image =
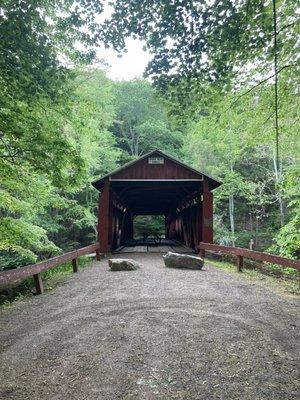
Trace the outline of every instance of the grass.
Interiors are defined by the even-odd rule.
[[[278,291],[294,295],[300,295],[299,273],[293,269],[289,268],[288,270],[292,270],[292,272],[288,271],[286,275],[279,277],[263,274],[259,270],[255,269],[248,269],[244,268],[242,272],[238,272],[236,266],[229,262],[218,261],[213,259],[209,258],[209,263],[219,268],[227,271],[231,273],[240,274],[252,280],[258,281],[265,284],[276,291]]]
[[[11,306],[14,303],[31,297],[35,295],[35,291],[34,287],[33,278],[31,277],[21,282],[18,286],[17,286],[4,289],[0,291],[0,308]],[[42,273],[42,278],[45,291],[50,291],[52,290],[67,277],[73,273],[72,264],[71,262],[67,262],[54,268],[52,268]],[[78,263],[79,269],[87,267],[90,264],[91,258],[86,256],[78,257]]]
[[[292,268],[284,268],[280,266],[274,264],[268,263],[266,263],[268,270],[276,272],[280,272],[283,276],[290,277],[295,277],[295,278],[299,277],[299,273],[296,269]]]

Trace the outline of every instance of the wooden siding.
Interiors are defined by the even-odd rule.
[[[118,179],[175,179],[201,179],[204,177],[199,173],[197,173],[182,166],[169,159],[164,157],[164,164],[148,164],[148,157],[144,158],[146,159],[142,159],[136,163],[127,167],[127,168],[115,173],[111,175],[111,180]]]

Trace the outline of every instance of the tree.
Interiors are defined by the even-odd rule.
[[[92,43],[91,34],[82,32],[83,28],[88,26],[91,31],[95,28],[93,13],[102,10],[101,2],[96,1],[91,4],[86,4],[85,0],[77,2],[73,1],[46,1],[42,3],[34,0],[30,1],[4,0],[1,4],[0,35],[0,87],[2,95],[0,101],[0,158],[7,163],[12,162],[29,162],[31,166],[37,170],[50,171],[57,181],[61,178],[60,171],[70,161],[71,166],[78,161],[74,154],[71,160],[72,150],[60,131],[60,123],[55,124],[48,121],[54,118],[58,122],[57,115],[66,113],[69,102],[70,88],[67,83],[72,76],[72,71],[61,64],[59,59],[63,54],[71,60],[90,60],[94,53],[89,45],[87,52],[80,52],[75,48],[77,39],[88,45]]]
[[[3,173],[1,177],[1,218],[0,229],[1,233],[0,250],[3,265],[8,268],[26,264],[60,251],[61,248],[67,250],[81,244],[87,244],[95,240],[96,235],[94,210],[97,203],[96,194],[91,187],[91,181],[110,170],[115,168],[119,153],[112,135],[107,128],[112,124],[114,114],[112,85],[101,70],[74,71],[73,79],[68,82],[67,88],[70,94],[65,105],[56,102],[55,105],[44,100],[45,110],[37,112],[36,119],[43,133],[23,129],[18,145],[26,146],[35,154],[33,160],[19,154],[15,161],[4,157],[0,160]],[[30,119],[30,115],[24,115],[25,122]],[[49,158],[45,159],[45,150]],[[47,144],[48,148],[43,147]]]
[[[171,98],[170,105],[175,112],[193,102],[201,84],[213,83],[223,90],[235,92],[246,84],[250,86],[242,96],[261,84],[274,79],[274,128],[275,174],[278,186],[282,179],[282,166],[279,157],[280,137],[279,121],[278,86],[279,74],[287,68],[296,70],[298,63],[298,10],[296,2],[289,0],[250,1],[246,0],[239,1],[229,0],[208,2],[190,1],[181,1],[117,0],[114,4],[114,11],[110,19],[105,21],[102,27],[101,35],[107,44],[122,52],[125,48],[125,39],[130,36],[144,40],[153,57],[148,66],[146,72],[165,95]],[[284,206],[279,192],[278,199],[282,224],[283,224]]]
[[[274,239],[274,244],[269,249],[270,252],[276,252],[283,256],[299,259],[300,255],[300,217],[299,182],[300,175],[299,164],[292,168],[291,168],[286,176],[284,183],[284,189],[285,198],[289,201],[288,205],[291,211],[291,217],[288,223],[281,228]]]
[[[239,116],[232,112],[226,118],[220,118],[220,111],[226,107],[226,98],[216,106],[212,107],[210,114],[201,118],[197,123],[192,124],[185,141],[185,153],[189,155],[190,162],[200,170],[205,172],[210,175],[222,177],[223,184],[216,194],[216,198],[219,202],[224,199],[228,199],[228,212],[230,223],[231,239],[231,243],[234,247],[236,241],[235,226],[235,196],[244,197],[248,190],[247,183],[236,169],[239,160],[245,150],[245,139],[238,130],[241,122]],[[194,156],[197,159],[193,160]]]
[[[0,112],[1,220],[0,225],[1,234],[0,251],[4,258],[3,265],[14,266],[32,261],[58,251],[61,244],[68,246],[55,238],[61,233],[61,213],[65,212],[66,224],[69,220],[66,211],[73,206],[73,221],[87,221],[91,217],[70,198],[86,177],[88,166],[86,154],[79,153],[74,131],[69,129],[71,123],[75,125],[75,118],[69,122],[74,108],[74,89],[73,82],[76,76],[75,71],[66,67],[67,63],[87,62],[94,57],[93,38],[96,26],[93,15],[102,10],[101,2],[71,1],[25,1],[5,0],[1,2],[0,15]],[[76,48],[78,41],[85,44],[83,52]],[[60,61],[64,57],[64,64]]]
[[[115,97],[116,117],[114,124],[113,131],[117,138],[119,146],[127,152],[133,157],[137,157],[157,148],[175,153],[177,153],[181,143],[181,133],[172,129],[169,122],[161,100],[157,97],[155,92],[151,86],[147,81],[138,79],[128,82],[124,81],[115,83]]]
[[[282,141],[281,152],[284,179],[282,184],[278,186],[273,168],[275,156],[273,142],[273,125],[272,116],[274,111],[270,99],[273,90],[272,85],[267,82],[244,96],[207,92],[210,96],[198,105],[200,113],[195,109],[194,116],[196,120],[185,124],[189,127],[184,143],[184,151],[186,160],[197,168],[215,177],[219,177],[223,184],[215,193],[215,208],[218,232],[216,236],[221,243],[228,243],[228,228],[231,232],[230,238],[240,245],[247,247],[251,238],[255,239],[256,246],[261,249],[266,248],[272,244],[272,237],[276,237],[281,225],[281,215],[277,213],[278,195],[279,190],[283,201],[290,204],[289,208],[284,207],[284,213],[287,224],[295,215],[295,205],[285,183],[288,176],[298,163],[299,145],[297,129],[299,96],[295,94],[295,82],[288,73],[283,73],[280,83],[280,100]],[[229,106],[235,101],[234,107]]]
[[[270,56],[273,51],[273,10],[271,1],[264,2],[259,0],[251,1],[245,0],[238,2],[231,0],[207,2],[192,1],[142,0],[117,0],[113,5],[114,11],[110,19],[106,20],[103,25],[100,36],[109,44],[122,53],[125,49],[125,38],[130,36],[144,40],[153,57],[148,66],[147,73],[161,88],[166,88],[170,83],[176,85],[184,77],[189,87],[204,81],[226,80],[236,75],[237,71],[236,67],[242,67],[249,62],[253,62],[264,59],[270,68]],[[282,37],[282,47],[291,49],[296,47],[296,37],[290,34],[296,30],[296,3],[289,0],[279,1],[280,11],[280,33]],[[284,44],[286,37],[288,44]]]
[[[156,215],[153,216],[147,215],[137,216],[134,219],[134,234],[136,238],[141,238],[145,241],[148,238],[153,238],[159,242],[161,241],[161,237],[165,234],[165,217]]]

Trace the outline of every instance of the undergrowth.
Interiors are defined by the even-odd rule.
[[[24,299],[29,298],[35,295],[35,290],[32,276],[31,277],[19,283],[19,285],[6,288],[0,291],[0,308],[9,306],[13,303]],[[42,273],[42,278],[45,291],[49,291],[54,289],[61,281],[73,273],[72,264],[71,262],[66,262],[56,267],[49,269]],[[79,268],[85,268],[90,264],[91,258],[86,256],[78,257],[78,264]]]
[[[238,272],[236,266],[229,262],[220,261],[209,259],[209,263],[221,269],[227,270],[232,273],[240,274],[250,279],[258,281],[265,283],[275,289],[283,290],[284,292],[295,295],[300,295],[299,274],[298,272],[291,268],[287,269],[293,271],[283,271],[286,273],[279,277],[268,275],[262,273],[258,270],[254,269],[248,269],[244,268],[242,272]],[[279,269],[283,270],[282,268]],[[278,270],[278,268],[275,269]]]

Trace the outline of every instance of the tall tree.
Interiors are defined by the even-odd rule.
[[[164,88],[171,83],[177,84],[180,79],[186,78],[186,82],[190,87],[205,80],[212,81],[231,78],[239,73],[242,67],[249,62],[260,61],[260,66],[268,72],[271,64],[270,56],[273,52],[273,21],[272,0],[265,1],[259,0],[250,1],[242,0],[238,2],[231,0],[204,2],[194,1],[142,0],[117,0],[113,5],[114,11],[110,19],[104,22],[100,35],[109,44],[119,51],[123,51],[125,47],[125,38],[129,36],[136,37],[144,40],[153,57],[148,66],[147,72],[155,81],[159,85]],[[280,33],[282,37],[281,44],[285,50],[289,49],[281,60],[283,64],[291,62],[291,49],[295,49],[297,44],[297,38],[289,33],[296,32],[297,16],[297,4],[291,0],[283,0],[278,3],[280,7]],[[284,38],[288,40],[288,44],[284,45]],[[262,65],[262,58],[267,64]]]
[[[253,0],[242,0],[238,2],[230,0],[206,2],[192,1],[135,1],[117,0],[114,5],[114,13],[102,28],[102,34],[107,43],[119,51],[123,51],[126,37],[131,36],[144,40],[153,57],[148,65],[146,73],[163,92],[171,98],[170,104],[172,112],[184,114],[186,110],[195,100],[204,87],[211,84],[223,91],[238,93],[232,105],[236,103],[240,97],[247,95],[261,85],[274,82],[274,89],[272,113],[273,124],[273,167],[277,190],[277,197],[281,226],[285,223],[285,201],[280,189],[284,180],[282,151],[284,144],[282,139],[280,121],[282,117],[279,95],[279,78],[287,69],[292,76],[299,75],[298,50],[299,10],[296,2],[289,0]],[[246,91],[239,90],[246,86]]]
[[[272,237],[276,237],[281,225],[281,216],[277,213],[278,195],[279,190],[284,201],[291,205],[284,209],[286,221],[292,221],[296,225],[298,210],[290,190],[292,181],[296,186],[295,169],[299,161],[298,125],[299,121],[299,96],[295,94],[295,83],[287,71],[282,76],[280,82],[281,127],[282,135],[281,155],[284,167],[282,184],[278,187],[275,175],[271,167],[275,158],[274,147],[274,127],[272,117],[274,112],[272,100],[273,86],[271,82],[261,85],[246,96],[241,96],[234,106],[230,106],[240,94],[215,94],[210,96],[207,102],[210,106],[200,105],[203,114],[198,113],[195,121],[190,123],[184,146],[185,157],[193,165],[222,180],[224,184],[215,192],[217,221],[217,240],[223,243],[235,240],[239,245],[247,246],[252,236],[258,248],[265,248],[272,244]],[[279,240],[287,233],[284,229]],[[226,228],[231,230],[230,236]],[[276,251],[280,250],[278,245]]]
[[[181,133],[176,130],[172,129],[162,102],[158,97],[148,81],[136,79],[137,80],[118,82],[115,85],[115,96],[116,118],[114,122],[114,132],[121,147],[133,157],[137,157],[154,149],[159,148],[173,153],[177,153],[181,144]]]

